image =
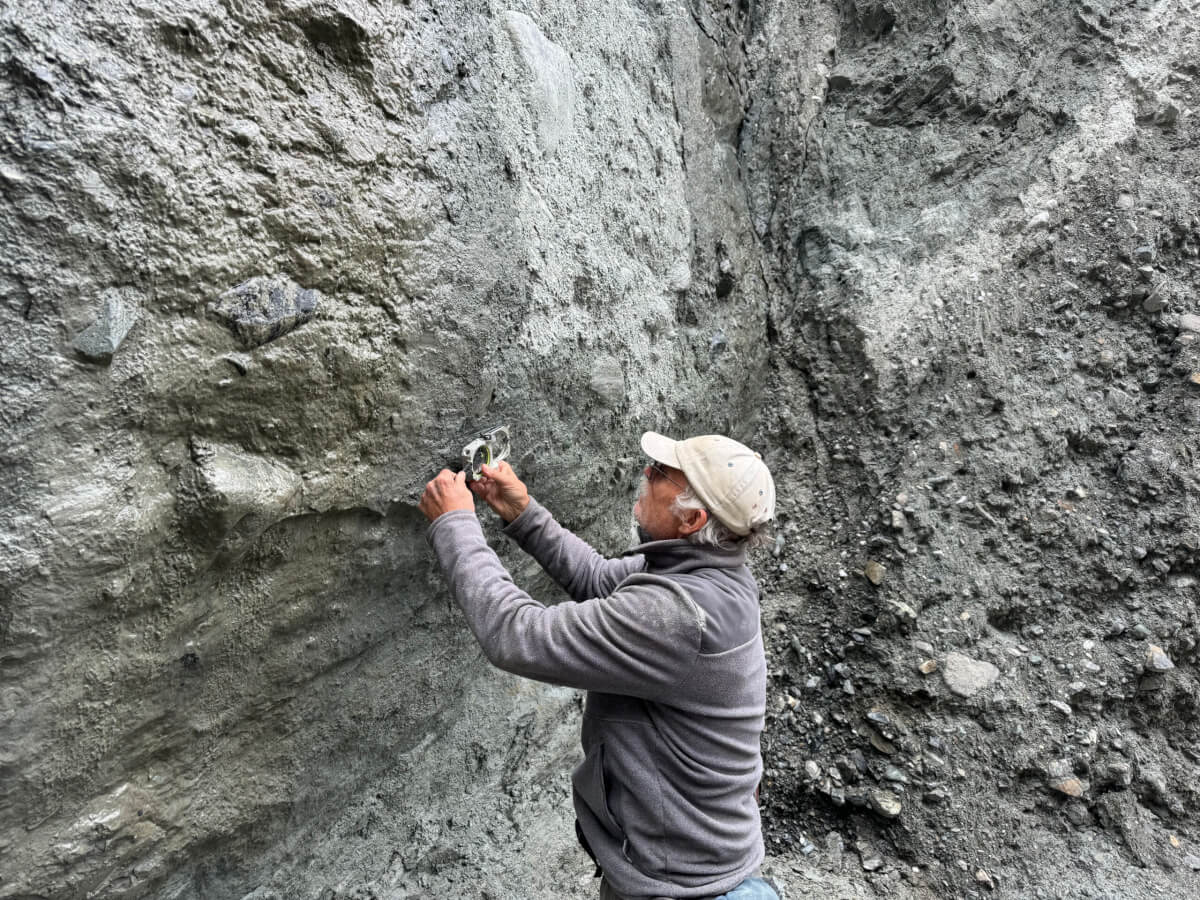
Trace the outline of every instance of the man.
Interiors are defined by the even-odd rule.
[[[676,441],[648,431],[640,442],[649,459],[633,513],[642,542],[620,558],[607,559],[553,520],[506,463],[484,469],[484,477],[467,488],[466,474],[443,471],[426,486],[419,508],[432,522],[427,536],[472,630],[492,664],[518,675],[588,691],[581,734],[585,758],[572,774],[577,835],[602,872],[601,900],[644,898],[777,898],[773,889],[756,875],[764,854],[756,795],[762,767],[759,742],[765,710],[765,666],[756,583],[746,564],[747,547],[759,540],[774,511],[774,481],[759,455],[730,438],[711,435]],[[574,601],[544,607],[518,588],[486,542],[474,513],[473,490],[508,524],[505,531],[568,592]]]

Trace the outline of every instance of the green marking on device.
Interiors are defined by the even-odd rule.
[[[479,480],[482,476],[482,469],[484,465],[490,466],[507,457],[511,447],[508,426],[501,425],[485,431],[478,437],[466,445],[462,451],[462,470],[467,473],[472,480]]]

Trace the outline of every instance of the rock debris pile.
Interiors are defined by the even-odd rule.
[[[768,832],[782,870],[803,895],[1092,897],[1190,896],[1200,883],[1195,807],[1200,776],[1197,585],[1200,469],[1194,449],[1200,417],[1194,318],[1200,302],[1200,201],[1197,160],[1200,58],[1186,9],[1088,4],[1023,20],[992,8],[925,17],[914,9],[887,12],[887,35],[866,40],[846,29],[792,192],[813,198],[790,231],[813,260],[798,281],[810,304],[776,309],[772,383],[777,395],[811,387],[811,406],[777,404],[760,431],[765,442],[795,448],[773,460],[800,489],[770,560],[764,623],[774,651],[772,720],[766,741]],[[1131,83],[1109,81],[1107,66],[1116,61],[1139,73]],[[861,171],[877,172],[891,196],[862,179]]]

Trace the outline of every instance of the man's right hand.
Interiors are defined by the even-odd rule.
[[[525,485],[517,476],[507,462],[500,460],[495,467],[487,466],[482,467],[483,476],[480,480],[469,482],[471,491],[486,502],[505,522],[511,523],[524,511],[529,502],[529,495]]]

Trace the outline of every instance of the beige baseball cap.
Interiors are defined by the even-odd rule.
[[[641,439],[641,448],[653,459],[682,471],[693,489],[714,516],[736,534],[743,536],[773,518],[775,506],[775,488],[771,474],[759,454],[733,439],[719,435],[705,435],[677,441],[654,432],[645,432]]]

